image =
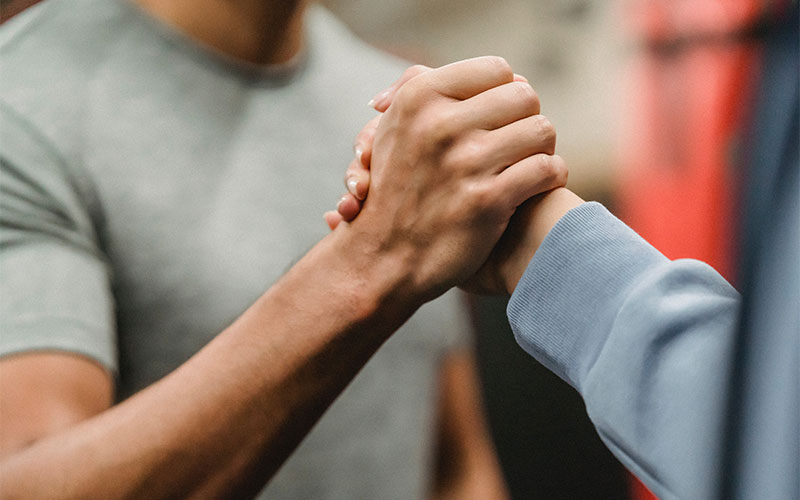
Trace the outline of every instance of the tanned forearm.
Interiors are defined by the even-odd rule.
[[[538,99],[530,86],[514,80],[512,69],[501,58],[487,57],[459,62],[421,74],[407,82],[375,131],[371,194],[358,219],[329,235],[223,333],[173,373],[118,406],[10,455],[0,466],[0,487],[5,498],[243,498],[258,492],[329,405],[388,336],[424,301],[430,300],[475,273],[488,256],[517,206],[530,197],[563,184],[567,176],[564,164],[545,152],[554,149],[554,135],[542,133]]]
[[[48,437],[2,462],[0,485],[4,498],[243,498],[257,493],[350,380],[388,336],[419,306],[402,292],[404,276],[391,258],[379,262],[344,243],[341,232],[329,235],[223,333],[172,374],[119,405],[60,434]]]

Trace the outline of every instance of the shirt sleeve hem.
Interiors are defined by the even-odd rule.
[[[35,322],[27,319],[4,321],[0,329],[0,358],[24,353],[42,351],[57,351],[84,356],[98,363],[114,375],[118,374],[117,353],[117,345],[103,328],[70,317],[38,317]]]

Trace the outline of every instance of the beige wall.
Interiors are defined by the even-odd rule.
[[[619,9],[616,2],[596,0],[324,0],[326,4],[358,34],[368,42],[417,62],[436,65],[478,55],[493,54],[504,56],[518,72],[527,76],[539,93],[543,103],[543,111],[557,127],[559,136],[558,151],[571,165],[570,186],[590,198],[607,198],[611,179],[618,111],[622,98],[618,89],[622,64],[623,44]]]

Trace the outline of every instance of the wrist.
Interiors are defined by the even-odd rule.
[[[500,275],[507,293],[512,294],[530,262],[548,234],[563,216],[572,209],[584,203],[582,199],[566,188],[558,188],[531,199],[518,209],[520,216],[517,222],[518,226],[513,229],[518,242],[515,246],[516,249],[511,257],[500,270]]]
[[[348,299],[349,306],[358,320],[368,321],[372,318],[379,317],[385,321],[404,320],[428,299],[414,287],[412,260],[396,251],[390,252],[377,245],[371,245],[369,239],[356,231],[350,225],[344,225],[324,238],[319,246],[320,256],[326,262],[322,265],[332,273],[333,291]]]

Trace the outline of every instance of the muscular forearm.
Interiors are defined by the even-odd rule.
[[[48,437],[3,461],[0,476],[4,498],[165,498],[193,496],[199,498],[240,498],[257,493],[338,394],[388,336],[417,306],[398,286],[404,278],[391,259],[377,262],[357,253],[362,250],[344,245],[341,231],[328,236],[222,334],[172,374],[119,405],[63,433]]]

